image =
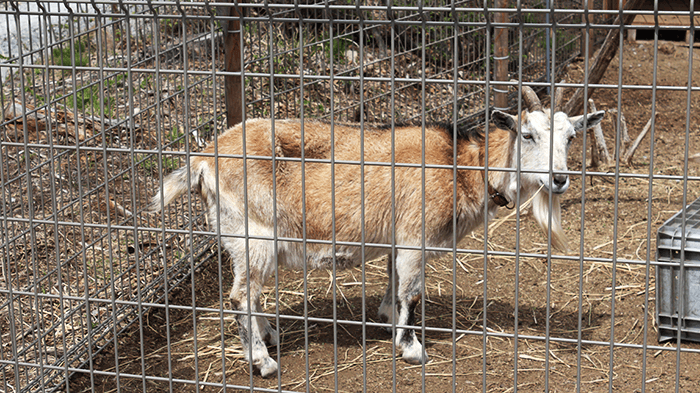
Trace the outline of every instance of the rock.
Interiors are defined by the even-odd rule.
[[[667,43],[664,43],[660,44],[658,48],[659,52],[669,55],[674,54],[676,49],[675,46],[671,43],[665,42]]]

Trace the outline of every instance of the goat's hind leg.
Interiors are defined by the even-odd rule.
[[[421,299],[423,280],[421,268],[422,262],[422,257],[420,251],[406,250],[402,250],[398,252],[396,259],[395,273],[398,277],[398,288],[396,299],[399,303],[399,307],[397,326],[412,326],[415,322],[415,307]],[[410,364],[420,364],[427,363],[429,359],[421,343],[416,336],[414,329],[405,327],[397,327],[396,332],[395,343],[397,347],[402,353],[402,358]]]
[[[268,269],[266,265],[271,263],[271,253],[264,241],[255,241],[251,240],[249,246],[249,262],[246,263],[245,253],[232,252],[234,268],[234,281],[230,296],[233,305],[240,313],[237,317],[240,338],[245,359],[259,369],[262,376],[267,377],[273,376],[278,370],[278,363],[270,357],[264,339],[273,344],[277,344],[278,336],[264,317],[248,315],[249,312],[257,313],[261,311],[259,300],[265,280],[265,273]]]
[[[388,283],[386,291],[378,310],[378,317],[381,322],[392,324],[393,322],[398,320],[398,311],[396,305],[396,294],[395,289],[398,284],[398,277],[395,273],[394,264],[394,260],[390,254],[387,263],[387,267]],[[390,333],[392,332],[392,327],[386,327],[385,330]]]

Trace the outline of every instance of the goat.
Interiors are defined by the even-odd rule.
[[[191,157],[189,164],[165,177],[162,189],[152,199],[150,209],[156,212],[182,194],[196,189],[203,199],[211,227],[220,226],[223,247],[231,254],[234,276],[230,298],[236,310],[240,337],[245,357],[266,377],[277,374],[278,363],[270,357],[265,343],[276,346],[280,338],[265,317],[249,314],[262,312],[259,300],[265,282],[280,265],[331,269],[358,266],[366,260],[392,254],[392,243],[396,252],[387,265],[390,282],[378,311],[380,319],[396,326],[395,343],[404,360],[413,364],[425,363],[429,358],[411,326],[414,322],[414,309],[421,296],[423,284],[421,265],[425,263],[420,246],[450,248],[484,221],[486,209],[491,217],[498,208],[514,200],[519,187],[523,201],[542,187],[552,194],[551,233],[555,247],[566,248],[565,238],[560,222],[559,196],[569,188],[569,176],[556,172],[566,171],[568,150],[575,133],[601,122],[605,111],[574,117],[559,113],[544,109],[532,88],[524,87],[523,93],[529,108],[516,117],[496,110],[492,114],[493,127],[488,136],[488,163],[484,162],[486,146],[484,132],[460,132],[454,140],[451,126],[425,126],[395,126],[394,134],[380,127],[334,124],[332,137],[330,125],[322,121],[275,120],[257,119],[234,126],[218,137],[217,143],[206,148],[206,155]],[[533,202],[533,215],[546,231],[549,221],[549,194],[539,192]],[[482,169],[458,169],[454,175],[454,166],[486,166],[494,168],[516,168],[518,144],[520,151],[520,180],[515,171],[489,170],[487,180]],[[435,257],[437,252],[425,251],[426,258]],[[427,168],[421,166],[423,150]],[[358,245],[360,241],[370,244],[363,249]]]

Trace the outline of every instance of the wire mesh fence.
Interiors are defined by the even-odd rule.
[[[358,8],[354,2],[332,2],[327,6],[311,3],[306,8],[298,4],[280,3],[259,7],[244,8],[246,40],[246,72],[250,74],[250,87],[254,92],[246,113],[253,117],[270,117],[270,90],[274,91],[277,115],[284,117],[298,117],[301,110],[300,86],[304,86],[304,103],[314,103],[303,107],[308,117],[328,119],[332,108],[337,120],[352,121],[386,122],[390,120],[405,122],[418,121],[422,116],[429,121],[443,121],[453,118],[451,102],[456,95],[459,109],[454,116],[461,121],[477,120],[487,105],[492,105],[492,96],[488,104],[483,83],[493,70],[494,28],[489,13],[478,8],[482,5],[469,1],[445,5],[439,2],[422,4],[430,11],[423,12],[412,3],[394,3],[388,8],[380,2],[370,2]],[[507,27],[510,35],[504,49],[514,52],[518,50],[518,32],[523,31],[523,57],[505,56],[509,76],[517,76],[519,63],[526,81],[548,81],[548,47],[554,48],[557,64],[554,70],[556,74],[580,53],[581,32],[574,28],[561,28],[556,30],[557,44],[551,41],[551,29],[539,27],[546,24],[551,27],[550,15],[544,12],[545,2],[523,5],[536,11],[509,15],[509,23],[520,28]],[[416,91],[421,90],[422,82],[430,86],[431,95],[441,98],[422,109],[415,101]],[[551,19],[571,24],[576,15],[561,13]],[[456,76],[460,80],[482,83],[459,83],[455,94],[450,83]],[[275,74],[274,82],[268,77],[256,78],[253,74]],[[395,104],[393,109],[388,107],[393,98]],[[277,84],[271,90],[269,83]],[[330,86],[332,74],[334,86]]]
[[[565,100],[590,77],[596,47],[610,31],[623,39],[631,29],[611,22],[620,12],[601,2],[401,2],[301,1],[216,3],[180,1],[95,1],[87,2],[6,1],[0,4],[0,108],[0,165],[2,234],[0,252],[0,392],[193,390],[302,391],[599,391],[692,390],[698,385],[694,292],[694,254],[685,248],[685,212],[680,217],[678,247],[656,258],[656,229],[700,194],[694,153],[698,150],[698,57],[693,4],[671,10],[642,8],[638,15],[657,18],[656,25],[640,27],[653,32],[651,41],[622,41],[602,80],[591,82],[586,111],[607,110],[599,131],[581,132],[570,146],[568,169],[554,168],[554,147],[545,175],[566,174],[570,179],[569,191],[546,202],[549,210],[561,199],[562,225],[572,247],[565,252],[552,248],[555,233],[540,230],[525,191],[511,202],[522,205],[479,221],[473,232],[437,247],[428,240],[410,245],[396,233],[402,213],[401,173],[417,170],[418,230],[428,239],[431,193],[425,174],[476,172],[484,176],[484,162],[459,167],[454,145],[466,135],[498,135],[483,132],[494,108],[515,113],[528,107],[519,86],[533,86],[547,107],[549,93],[562,86]],[[359,238],[343,238],[339,225],[374,208],[363,201],[344,213],[328,205],[328,238],[312,233],[315,206],[300,208],[299,235],[287,236],[280,221],[284,184],[277,184],[266,198],[273,201],[272,212],[247,210],[258,189],[247,171],[242,182],[245,230],[227,228],[226,181],[237,178],[234,172],[215,173],[217,213],[207,216],[199,177],[185,177],[192,190],[155,215],[146,208],[169,174],[193,159],[223,161],[243,158],[245,169],[272,164],[278,177],[302,165],[297,200],[311,200],[315,181],[337,181],[346,173],[391,172],[386,219],[395,234],[387,241],[365,237],[378,222],[363,221]],[[324,246],[362,249],[359,266],[346,266],[340,253],[324,263],[275,268],[257,307],[230,300],[236,260],[251,269],[257,243],[274,244],[274,258],[284,261],[297,244],[305,261]],[[410,251],[422,253],[416,321],[401,320],[401,310],[384,312],[386,283],[398,280],[391,260]],[[268,153],[204,150],[236,119],[267,118]],[[306,124],[298,132],[330,132],[330,145],[359,128],[358,139],[328,156],[323,147],[301,146],[301,156],[278,144],[290,124]],[[252,322],[268,333],[267,350],[280,369],[270,378],[262,378],[252,349],[242,344],[238,328],[253,330]],[[431,362],[414,366],[401,360],[403,325],[412,325]],[[427,141],[438,123],[453,140],[446,163],[433,163]],[[382,135],[389,135],[390,158],[352,158]],[[514,162],[489,167],[488,172],[526,177],[533,170]],[[418,130],[424,141],[410,158],[393,154],[410,139],[410,130]],[[275,219],[274,232],[264,233],[254,226],[267,215]],[[659,342],[656,302],[664,302],[663,342]],[[333,206],[340,203],[348,184],[331,186]],[[333,166],[330,179],[314,179],[312,169]],[[664,295],[656,294],[656,266],[662,267]],[[232,260],[229,245],[239,241],[245,252]],[[280,336],[273,338],[261,317],[266,317]],[[373,260],[373,250],[388,250],[388,256]],[[529,140],[521,139],[511,147],[519,152]],[[361,195],[373,196],[370,182]],[[684,342],[672,334],[681,329]],[[685,41],[664,41],[680,35]]]

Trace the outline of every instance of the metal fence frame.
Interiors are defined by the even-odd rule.
[[[173,332],[166,327],[168,371],[147,370],[147,317],[153,312],[192,312],[192,327],[196,333],[200,314],[210,313],[218,317],[222,368],[227,367],[225,328],[235,313],[224,306],[229,283],[223,280],[227,257],[220,248],[222,231],[207,227],[199,199],[187,196],[157,218],[143,211],[148,199],[162,183],[163,175],[184,163],[223,130],[230,119],[262,116],[320,118],[330,122],[411,123],[445,121],[483,127],[495,95],[507,91],[513,78],[541,90],[559,86],[555,76],[582,53],[581,42],[598,41],[598,33],[621,28],[606,23],[621,11],[584,10],[582,4],[533,3],[504,8],[473,2],[324,2],[233,3],[97,0],[89,2],[6,2],[0,12],[7,37],[19,36],[21,44],[0,60],[3,75],[0,124],[1,240],[0,253],[0,392],[70,391],[97,386],[99,378],[115,378],[117,389],[130,390],[136,380],[144,391],[157,382],[171,390],[209,388],[258,391],[313,391],[308,355],[302,386],[259,387],[251,365],[249,378],[228,380],[225,371],[218,381],[173,376]],[[475,255],[483,260],[483,327],[442,329],[427,325],[424,296],[419,330],[422,342],[432,333],[450,333],[454,345],[464,336],[481,336],[483,354],[490,338],[514,339],[512,391],[529,389],[518,385],[519,340],[544,341],[547,354],[553,344],[577,345],[576,390],[585,391],[581,379],[585,345],[610,348],[609,375],[614,375],[613,353],[617,348],[640,350],[644,371],[650,351],[676,353],[675,388],[681,387],[680,356],[700,354],[699,347],[676,340],[668,347],[647,342],[651,329],[645,316],[643,344],[615,341],[616,285],[612,285],[611,339],[606,341],[584,339],[580,322],[575,339],[549,331],[550,303],[546,302],[547,328],[543,336],[518,333],[518,287],[515,283],[515,332],[492,330],[487,322],[489,257],[514,257],[516,278],[521,257],[547,260],[546,286],[552,285],[551,264],[561,261],[608,264],[614,282],[622,264],[645,266],[644,311],[650,310],[651,266],[670,265],[679,268],[681,288],[686,261],[682,251],[678,263],[656,262],[649,246],[644,259],[600,258],[584,256],[584,234],[577,256],[559,255],[548,246],[541,252],[489,250],[486,228],[482,248],[452,248],[454,277],[459,267],[456,254]],[[280,319],[301,321],[304,331],[304,353],[310,353],[310,325],[327,322],[334,326],[333,361],[336,391],[339,387],[338,327],[362,325],[364,346],[367,328],[381,326],[367,318],[362,295],[362,320],[307,316],[306,304],[309,300],[305,278],[302,316],[271,312],[264,314],[279,325]],[[683,175],[656,175],[652,157],[648,176],[624,172],[618,160],[612,173],[585,171],[571,174],[609,178],[618,188],[621,177],[649,179],[649,201],[654,178],[683,181],[683,206],[689,204],[688,183],[700,180],[688,174],[688,147]],[[219,309],[201,305],[195,297],[198,271],[211,262],[216,266]],[[119,340],[130,333],[140,335],[140,372],[120,372]],[[530,41],[545,41],[546,48],[529,57],[489,55],[499,29],[509,30],[508,53],[520,52]],[[691,135],[691,97],[698,87],[624,86],[621,70],[616,85],[597,85],[609,89],[642,89],[687,91],[686,143]],[[455,61],[461,44],[478,32],[483,35],[468,63]],[[182,286],[191,291],[190,306],[171,304],[172,293]],[[544,357],[544,390],[558,389],[549,385],[557,355]],[[99,353],[108,353],[117,369],[100,369],[94,360]],[[375,388],[367,378],[367,351],[362,352],[363,391]],[[323,108],[308,93],[328,90],[330,96]],[[481,391],[489,391],[486,360],[482,357]],[[673,27],[657,25],[653,68],[657,70],[658,33]],[[392,390],[397,391],[398,359],[392,362]],[[452,359],[453,392],[466,388],[457,384],[456,360]],[[419,390],[432,391],[423,366]],[[242,69],[229,68],[233,45]],[[495,64],[506,60],[507,75],[496,74]],[[509,93],[508,108],[518,108],[517,93]],[[691,33],[688,86],[693,86]],[[450,52],[431,63],[426,57],[446,50]],[[401,71],[402,56],[417,64]],[[198,339],[195,333],[193,363],[197,369]],[[643,370],[640,389],[653,382]],[[647,244],[651,244],[653,227],[647,224]],[[586,192],[581,195],[581,215],[585,214]],[[500,24],[492,18],[497,12],[507,17]],[[558,34],[570,30],[584,31],[582,35]],[[602,387],[613,391],[613,376]],[[414,96],[420,95],[424,104],[413,105]],[[35,28],[38,35],[28,35],[24,27]],[[295,30],[280,31],[285,24],[295,25]],[[613,210],[618,217],[619,201],[616,195]],[[616,119],[618,141],[623,123]],[[395,355],[396,350],[389,342],[385,349]],[[333,290],[333,309],[340,302]],[[613,242],[620,235],[615,222]],[[579,320],[583,305],[579,291]],[[659,110],[652,100],[652,114]],[[483,103],[479,108],[464,103]]]
[[[473,1],[455,2],[449,7],[425,3],[422,8],[396,3],[388,8],[371,2],[368,6],[359,7],[353,2],[335,1],[325,5],[321,3],[295,4],[281,2],[264,6],[245,4],[230,9],[233,15],[244,14],[235,20],[259,31],[258,35],[247,33],[242,41],[234,37],[227,44],[227,50],[235,57],[234,50],[228,48],[235,44],[237,52],[243,46],[245,54],[242,58],[247,75],[263,79],[263,74],[272,72],[280,75],[279,79],[302,79],[297,65],[283,59],[296,59],[309,48],[328,51],[349,37],[354,37],[353,45],[362,42],[362,51],[353,54],[359,58],[333,75],[335,80],[358,83],[364,69],[397,66],[398,58],[409,56],[418,59],[423,55],[457,51],[452,58],[467,57],[465,61],[454,60],[435,64],[429,60],[428,75],[418,75],[418,66],[393,82],[402,83],[400,91],[420,86],[423,80],[451,79],[455,70],[460,80],[456,87],[466,89],[457,99],[461,106],[457,121],[483,123],[484,109],[494,107],[493,101],[487,105],[483,75],[488,69],[494,81],[508,81],[519,76],[528,81],[543,82],[538,91],[552,81],[551,74],[560,74],[566,66],[580,55],[583,38],[579,31],[571,28],[578,14],[570,13],[563,7],[557,12],[546,12],[544,2],[537,1],[520,6],[533,12],[506,13],[490,11],[480,15],[476,11],[480,5]],[[393,121],[405,123],[420,121],[420,110],[391,114],[359,114],[359,100],[356,96],[352,103],[335,104],[337,120],[350,121],[365,120],[374,123]],[[306,39],[302,50],[293,42],[285,42],[270,35],[269,40],[274,42],[276,52],[270,52],[271,42],[264,51],[254,43],[266,40],[266,30],[283,29],[297,19],[317,32]],[[248,102],[244,112],[249,118],[269,115],[269,93],[263,92]],[[517,95],[504,87],[497,87],[488,100],[505,98],[496,108],[513,110]],[[452,118],[450,103],[427,110],[425,117],[430,121],[441,121]],[[304,78],[309,87],[325,82],[329,76],[317,67],[308,66]],[[275,101],[293,101],[298,94],[299,86],[276,88]],[[240,96],[230,89],[229,118],[242,119]],[[366,91],[364,101],[369,106],[375,101],[386,101],[389,94]],[[305,109],[309,117],[329,119],[328,109],[330,105],[326,101],[325,110],[318,113],[311,108]],[[519,57],[510,54],[519,50],[517,32],[523,30],[523,48],[528,55]],[[427,25],[437,38],[424,34],[424,42],[414,42]],[[299,112],[299,107],[278,114],[284,117]],[[558,26],[555,34],[547,28],[540,30],[539,25]],[[328,29],[332,24],[339,33],[330,37]],[[556,37],[564,37],[564,45],[551,42]],[[599,35],[588,37],[588,42],[599,42]],[[220,15],[229,15],[226,7],[220,7]],[[226,83],[239,83],[233,74]],[[227,70],[240,73],[240,64],[233,68]],[[558,49],[548,57],[550,46]],[[402,99],[399,93],[395,98],[400,106]],[[556,64],[551,73],[549,65],[553,60]],[[600,22],[605,21],[605,16],[599,16]],[[468,83],[477,79],[481,84]],[[497,23],[496,17],[506,18]],[[522,75],[517,71],[521,63]]]

